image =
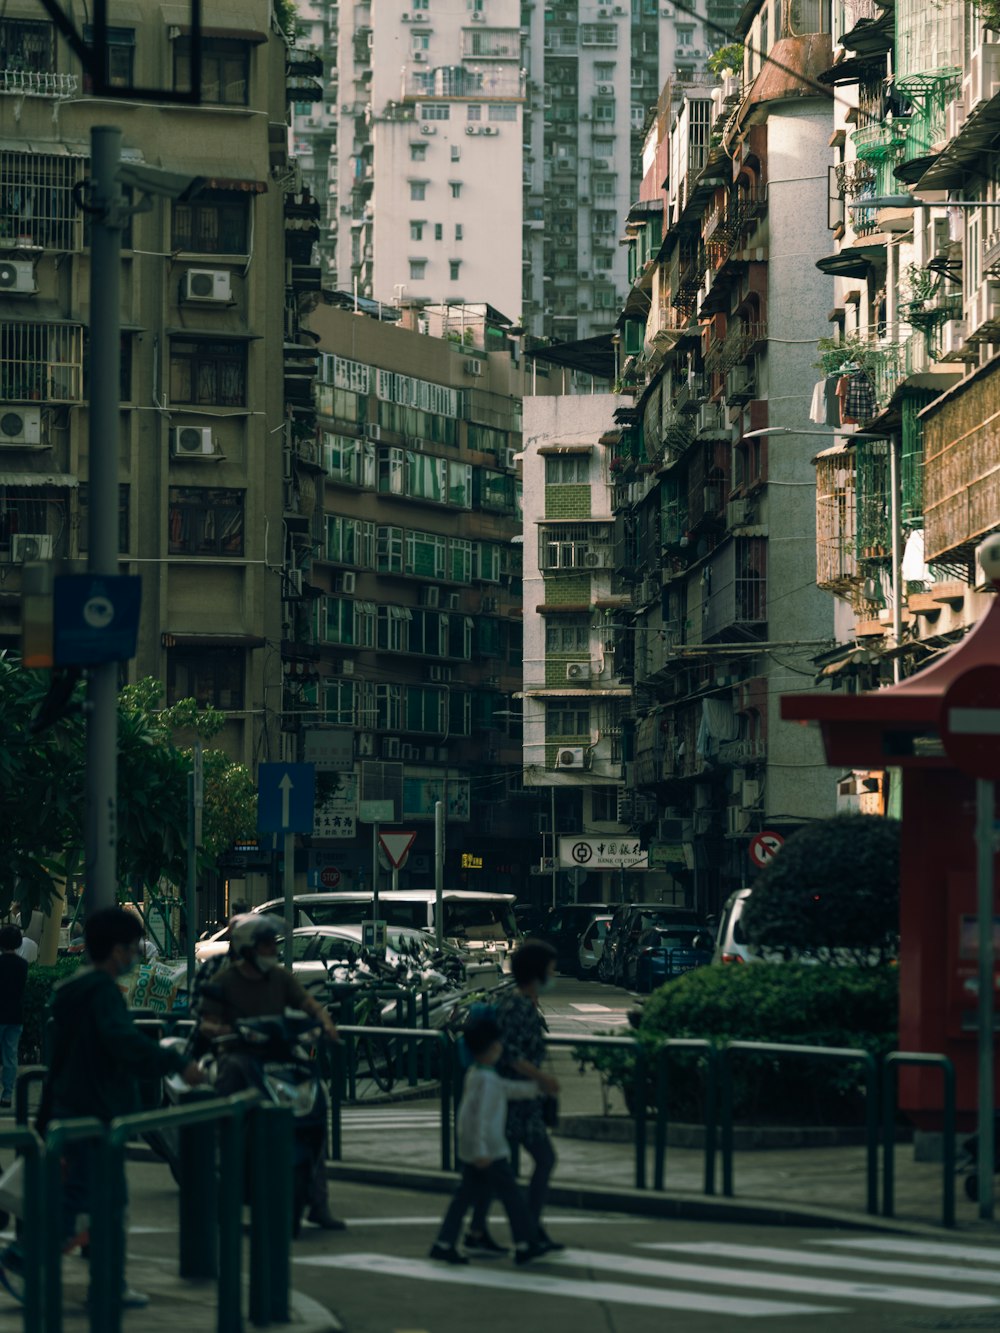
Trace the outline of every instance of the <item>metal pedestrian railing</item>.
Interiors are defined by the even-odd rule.
[[[82,1150],[85,1156],[70,1167],[84,1175],[89,1193],[90,1292],[88,1302],[90,1333],[121,1333],[125,1251],[125,1156],[127,1143],[141,1133],[177,1133],[180,1145],[178,1274],[182,1277],[217,1281],[217,1333],[243,1333],[243,1210],[248,1194],[251,1211],[249,1315],[256,1328],[286,1322],[289,1316],[293,1178],[293,1121],[290,1109],[262,1103],[254,1091],[223,1098],[195,1092],[184,1105],[121,1117],[107,1125],[94,1118],[52,1121],[44,1143],[26,1126],[0,1132],[0,1148],[13,1147],[25,1156],[25,1184],[19,1239],[24,1277],[24,1333],[61,1333],[63,1322],[62,1262],[68,1223],[64,1201],[65,1159]],[[18,1081],[18,1114],[26,1115],[30,1088],[40,1072],[34,1068]]]
[[[875,1057],[869,1052],[859,1048],[820,1047],[804,1045],[734,1041],[719,1047],[722,1173],[723,1195],[733,1197],[733,1134],[732,1057],[739,1053],[803,1059],[831,1060],[861,1065],[864,1071],[865,1091],[865,1122],[867,1163],[866,1180],[866,1211],[875,1216],[878,1212],[878,1077]]]
[[[943,1076],[943,1124],[942,1165],[943,1175],[942,1204],[942,1226],[948,1229],[955,1226],[955,1099],[956,1095],[954,1066],[949,1058],[941,1054],[902,1052],[889,1053],[884,1062],[882,1091],[883,1135],[883,1216],[894,1217],[895,1193],[895,1120],[897,1097],[896,1071],[903,1066],[940,1068]]]

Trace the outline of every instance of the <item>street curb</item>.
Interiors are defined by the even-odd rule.
[[[819,1207],[783,1203],[660,1192],[553,1184],[548,1191],[549,1203],[584,1211],[614,1212],[667,1219],[873,1231],[905,1235],[930,1235],[940,1239],[944,1233],[937,1227]],[[328,1162],[327,1173],[330,1180],[444,1194],[454,1193],[456,1182],[455,1174],[416,1168],[367,1166]]]
[[[289,1294],[289,1312],[292,1317],[290,1323],[302,1333],[344,1333],[344,1326],[338,1318],[324,1306],[312,1298],[293,1289]]]

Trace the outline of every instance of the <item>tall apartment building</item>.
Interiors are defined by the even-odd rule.
[[[630,688],[614,650],[610,628],[614,611],[627,603],[613,574],[613,528],[610,462],[601,442],[621,401],[610,393],[525,398],[524,627],[523,707],[525,785],[546,792],[544,812],[556,835],[595,836],[613,840],[630,836],[632,799],[622,783],[623,734],[631,705]],[[651,891],[643,865],[629,871],[589,871],[585,882],[574,886],[580,900],[620,901],[625,889],[645,898]]]
[[[126,158],[207,178],[207,187],[188,205],[154,198],[125,228],[121,266],[121,377],[119,533],[120,570],[142,576],[143,604],[138,650],[128,672],[164,680],[169,700],[192,696],[225,712],[225,748],[248,762],[274,753],[280,737],[272,689],[279,683],[276,647],[281,634],[280,565],[282,434],[286,429],[283,342],[294,335],[294,318],[284,321],[286,212],[305,205],[287,195],[286,43],[263,0],[210,0],[204,10],[202,106],[93,101],[77,63],[50,21],[28,0],[10,0],[0,22],[0,643],[17,643],[22,562],[35,558],[85,558],[87,545],[88,325],[92,294],[87,220],[73,193],[89,172],[89,129],[93,122],[122,124]],[[111,77],[119,83],[184,88],[189,78],[189,36],[181,10],[138,7],[109,29]]]
[[[821,79],[835,90],[830,252],[819,259],[819,269],[834,275],[833,344],[823,354],[823,372],[835,377],[845,369],[869,388],[856,423],[817,459],[817,580],[836,597],[845,626],[840,649],[827,665],[830,676],[848,688],[865,688],[918,669],[980,618],[988,597],[972,557],[977,542],[1000,525],[993,405],[998,391],[997,353],[1000,341],[1000,169],[986,147],[1000,124],[1000,42],[973,7],[954,0],[928,12],[910,1],[885,7],[868,0],[834,0],[832,25],[839,45]]]
[[[406,12],[389,12],[377,5],[340,6],[330,0],[301,0],[298,32],[311,47],[325,52],[326,102],[297,108],[294,129],[296,151],[314,194],[329,204],[321,242],[325,285],[382,300],[481,301],[522,319],[531,334],[568,340],[610,327],[626,291],[625,261],[618,247],[618,222],[639,190],[643,126],[666,81],[677,91],[705,81],[705,59],[733,30],[738,8],[725,0],[697,0],[693,13],[651,0],[619,5],[560,0],[548,5],[501,0],[416,0]]]
[[[522,115],[525,87],[519,7],[515,0],[417,0],[406,10],[363,3],[344,7],[316,0],[301,13],[299,28],[310,44],[329,52],[325,106],[295,120],[295,136],[314,165],[313,191],[330,202],[324,247],[327,284],[387,303],[404,299],[439,303],[485,302],[516,318],[521,306],[521,193]]]
[[[831,158],[829,100],[816,92],[814,78],[829,63],[830,37],[821,6],[771,13],[770,3],[745,6],[739,24],[748,37],[744,70],[726,77],[711,96],[686,96],[664,142],[662,118],[653,126],[646,154],[650,173],[627,224],[633,283],[622,319],[623,380],[635,401],[617,414],[620,431],[610,446],[616,525],[615,569],[634,587],[631,609],[617,612],[616,665],[633,684],[636,717],[625,780],[646,805],[638,814],[653,857],[701,910],[711,910],[754,874],[747,854],[752,836],[765,829],[783,833],[833,810],[834,795],[817,735],[780,722],[778,697],[813,677],[812,658],[834,641],[833,606],[815,586],[812,568],[815,535],[814,442],[779,432],[807,428],[817,346],[832,299],[832,281],[814,268],[826,236],[824,164]],[[670,188],[660,188],[666,161]]]
[[[432,886],[434,802],[445,802],[448,885],[501,890],[519,886],[539,848],[524,836],[538,799],[522,794],[520,706],[512,700],[521,683],[521,482],[519,470],[523,368],[486,306],[466,308],[462,336],[448,326],[449,311],[427,308],[406,313],[412,328],[393,324],[319,299],[305,320],[321,354],[315,398],[319,433],[300,448],[315,449],[309,482],[287,520],[295,561],[286,609],[282,720],[289,752],[308,759],[317,746],[338,747],[346,757],[340,790],[320,813],[305,869],[314,883],[371,884],[371,830],[357,822],[358,800],[378,794],[396,800],[399,818],[417,830],[417,841],[400,879],[403,888]]]

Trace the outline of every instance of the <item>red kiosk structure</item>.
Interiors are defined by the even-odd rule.
[[[946,713],[963,691],[955,682],[970,680],[981,682],[963,715],[982,714],[986,731],[1000,719],[1000,596],[966,637],[930,666],[899,684],[877,691],[853,695],[815,694],[782,696],[782,719],[820,725],[828,764],[848,768],[900,768],[902,775],[902,806],[900,990],[900,1050],[948,1054],[956,1067],[958,1127],[974,1129],[977,1106],[978,987],[976,778],[956,767],[945,748]],[[941,1088],[937,1070],[907,1069],[901,1073],[899,1104],[920,1128],[940,1128]],[[972,739],[995,755],[1000,776],[1000,733]],[[998,683],[995,698],[984,699],[981,683],[992,678]],[[994,915],[994,940],[997,944],[997,919]],[[994,995],[998,980],[994,961]]]

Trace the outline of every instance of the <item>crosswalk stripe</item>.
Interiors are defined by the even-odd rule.
[[[852,1273],[873,1273],[939,1281],[976,1282],[983,1285],[1000,1285],[1000,1272],[973,1272],[958,1265],[909,1263],[890,1259],[870,1259],[852,1255],[826,1254],[791,1249],[710,1242],[642,1243],[638,1248],[662,1251],[673,1251],[706,1256],[787,1265],[796,1267],[833,1269],[843,1272],[848,1263]]]
[[[751,1318],[811,1314],[845,1313],[835,1307],[741,1297],[727,1297],[714,1293],[641,1287],[612,1282],[581,1282],[576,1279],[561,1279],[519,1269],[515,1279],[510,1271],[489,1271],[477,1267],[451,1268],[429,1261],[368,1253],[342,1255],[295,1256],[294,1262],[314,1266],[363,1271],[382,1276],[435,1282],[449,1285],[497,1289],[509,1294],[512,1290],[561,1297],[677,1311],[682,1310]]]
[[[1000,1263],[1000,1247],[969,1246],[931,1241],[875,1237],[860,1239],[825,1239],[811,1242],[818,1245],[860,1249],[920,1257],[928,1256],[957,1259],[970,1263]]]
[[[765,1289],[771,1292],[790,1292],[835,1299],[859,1299],[946,1309],[1000,1305],[995,1298],[915,1286],[909,1287],[871,1284],[786,1273],[737,1271],[704,1265],[645,1259],[599,1251],[569,1249],[561,1253],[547,1256],[547,1261],[563,1266],[611,1269],[620,1274],[695,1283],[703,1287],[709,1285]]]

